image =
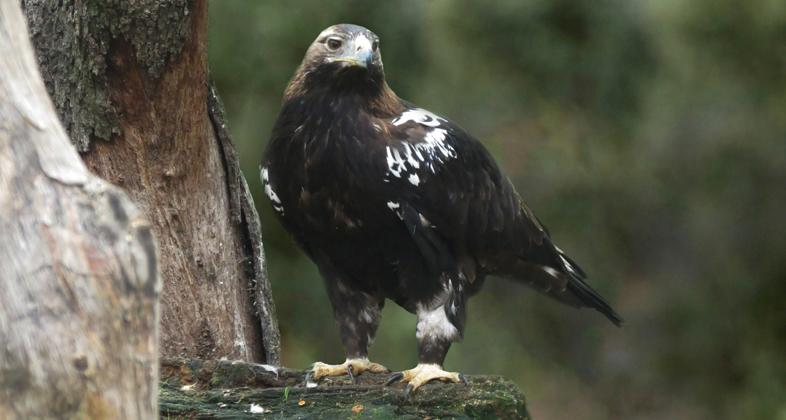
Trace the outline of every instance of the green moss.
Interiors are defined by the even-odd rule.
[[[360,376],[358,385],[345,378],[326,379],[318,388],[303,388],[302,381],[304,372],[281,368],[276,375],[259,365],[239,362],[220,361],[216,362],[175,359],[162,361],[163,378],[161,383],[160,402],[161,415],[165,418],[258,418],[259,414],[250,413],[252,404],[264,408],[266,413],[277,418],[367,418],[371,419],[472,418],[528,418],[523,395],[514,384],[500,377],[484,376],[468,376],[469,385],[435,383],[425,385],[407,398],[401,386],[383,387],[386,375],[365,374]]]

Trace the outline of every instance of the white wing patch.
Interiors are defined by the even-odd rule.
[[[391,122],[396,126],[404,124],[410,121],[423,125],[431,127],[437,127],[441,125],[440,121],[446,121],[445,119],[424,109],[417,108],[415,109],[411,109],[404,112],[398,117]]]
[[[457,154],[453,146],[446,141],[448,132],[447,128],[442,128],[442,122],[448,121],[428,111],[419,108],[406,111],[392,121],[394,125],[398,126],[409,122],[413,122],[431,128],[425,135],[422,141],[417,143],[401,142],[399,146],[387,146],[387,154],[388,174],[398,178],[404,176],[412,185],[417,186],[421,183],[421,179],[415,172],[422,168],[436,174],[437,166],[448,160],[457,158]]]
[[[274,210],[281,214],[283,217],[284,213],[284,208],[280,199],[273,189],[269,181],[269,175],[267,167],[262,167],[260,173],[263,183],[266,195],[268,196],[272,203]]]
[[[387,146],[387,155],[388,173],[396,177],[396,178],[400,178],[403,171],[406,171],[406,166],[405,161],[402,157],[400,152],[396,149],[389,146]]]
[[[426,134],[424,143],[415,144],[415,147],[420,149],[427,155],[428,165],[427,165],[432,173],[436,173],[434,163],[443,164],[447,159],[453,159],[457,158],[457,154],[453,146],[446,142],[447,130],[438,128],[436,128]]]

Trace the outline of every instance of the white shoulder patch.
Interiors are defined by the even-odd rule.
[[[439,165],[450,159],[454,159],[458,157],[456,150],[448,141],[448,127],[443,125],[447,120],[424,109],[417,108],[406,111],[392,121],[393,125],[398,126],[411,122],[430,128],[420,141],[402,142],[394,146],[387,146],[387,153],[388,175],[393,177],[407,179],[412,185],[417,186],[424,181],[423,176],[415,174],[422,168],[435,174]]]
[[[423,125],[431,127],[437,127],[441,125],[440,121],[446,121],[445,119],[429,111],[419,108],[415,108],[404,112],[398,117],[391,122],[396,126],[404,124],[411,121]]]
[[[403,174],[408,174],[406,178],[415,186],[419,185],[421,180],[413,181],[413,175],[422,168],[426,169],[432,173],[436,174],[438,165],[442,164],[451,159],[456,159],[458,155],[455,149],[447,140],[447,130],[442,128],[434,128],[426,133],[422,141],[413,143],[405,142],[400,143],[400,147],[392,146],[387,146],[386,151],[388,170],[388,174],[401,179]]]

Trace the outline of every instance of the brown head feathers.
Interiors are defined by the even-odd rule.
[[[328,27],[319,34],[309,47],[301,63],[287,87],[284,96],[284,102],[295,100],[320,100],[328,96],[332,98],[350,97],[369,112],[379,115],[395,115],[403,109],[401,101],[386,83],[379,44],[379,37],[368,29],[357,25],[347,24],[339,24]]]

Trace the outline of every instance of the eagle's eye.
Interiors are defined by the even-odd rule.
[[[372,51],[377,51],[379,43],[378,39],[377,41],[376,39],[372,44]]]
[[[343,44],[343,40],[339,38],[333,37],[327,39],[326,44],[327,48],[330,50],[334,51],[340,48]]]

